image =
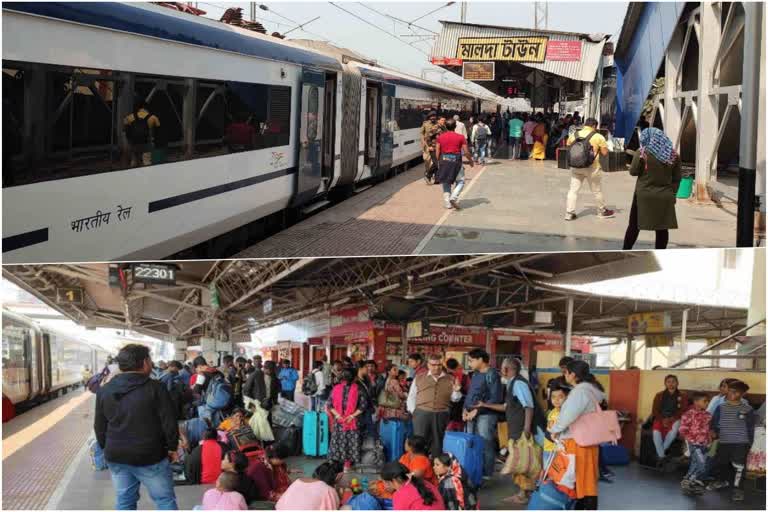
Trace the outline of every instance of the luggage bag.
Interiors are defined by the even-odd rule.
[[[303,416],[302,441],[303,453],[308,456],[315,457],[324,457],[328,455],[329,439],[329,422],[327,413],[319,413],[315,411],[306,411]]]
[[[482,482],[483,470],[485,440],[479,435],[462,432],[446,432],[443,443],[443,451],[448,452],[453,454],[465,470],[472,485],[479,487]]]

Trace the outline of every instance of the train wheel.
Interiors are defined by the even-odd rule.
[[[2,423],[9,421],[16,416],[16,411],[14,405],[9,398],[2,394]]]

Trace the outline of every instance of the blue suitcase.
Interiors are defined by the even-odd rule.
[[[471,483],[478,488],[482,482],[485,440],[479,435],[460,432],[454,432],[450,431],[445,433],[443,444],[443,452],[448,452],[453,454],[465,470]]]
[[[404,452],[404,448],[405,440],[413,433],[412,423],[398,420],[382,420],[379,427],[381,440],[384,448],[385,458],[387,462],[395,461],[400,459]]]
[[[568,510],[573,508],[574,502],[564,493],[559,490],[550,480],[541,484],[531,495],[528,503],[527,510]]]
[[[630,462],[630,458],[628,450],[623,445],[614,445],[610,443],[604,443],[599,446],[600,456],[604,464],[609,466],[618,465],[628,465]]]
[[[325,413],[319,413],[315,411],[308,411],[303,414],[302,435],[302,439],[303,453],[308,456],[317,457],[322,457],[327,456],[329,444],[329,428],[328,415]]]

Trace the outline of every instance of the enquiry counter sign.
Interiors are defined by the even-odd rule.
[[[495,81],[495,62],[465,62],[463,65],[463,78],[467,80],[476,81]]]

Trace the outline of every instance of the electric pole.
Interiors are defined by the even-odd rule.
[[[461,23],[466,23],[466,19],[468,2],[466,1],[462,1],[460,7],[460,19]]]
[[[534,2],[535,15],[534,26],[534,30],[546,30],[548,27],[548,2]]]

